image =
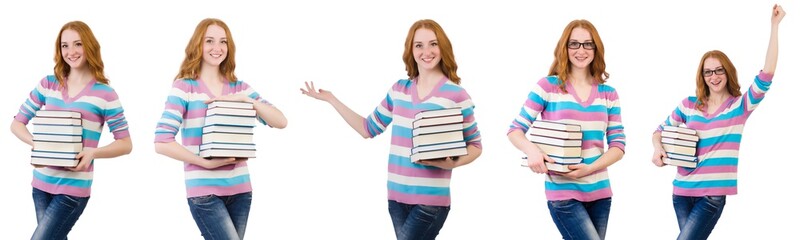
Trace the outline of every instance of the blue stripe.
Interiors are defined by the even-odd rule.
[[[545,100],[539,95],[536,92],[532,91],[528,94],[528,100],[539,105],[545,106],[547,104]],[[525,107],[523,104],[523,112]]]
[[[692,189],[699,188],[727,187],[737,187],[737,180],[711,180],[695,182],[684,181],[674,180],[673,183],[674,186],[682,188],[688,188]]]
[[[587,165],[590,164],[594,163],[601,155],[597,155],[595,156],[594,156],[583,158],[582,163],[587,164]]]
[[[698,141],[698,148],[706,147],[711,146],[718,144],[731,142],[732,143],[741,143],[742,134],[725,134],[719,136],[713,137],[703,138]]]
[[[596,130],[584,130],[582,139],[584,141],[592,140],[599,141],[603,141],[605,137],[605,133],[604,131]]]
[[[621,113],[621,108],[619,107],[613,107],[609,109],[608,110],[608,114],[611,115],[620,115]]]
[[[444,84],[439,90],[439,91],[444,92],[457,92],[462,91],[463,87],[462,89],[460,86],[453,84]]]
[[[33,174],[35,178],[40,180],[43,182],[54,185],[65,186],[69,186],[81,188],[90,188],[92,184],[92,180],[86,180],[67,178],[62,178],[50,176],[44,174],[34,170]]]
[[[388,163],[392,165],[395,165],[408,168],[421,169],[440,169],[436,167],[426,166],[424,165],[411,162],[410,158],[405,156],[402,156],[394,154],[389,154],[389,159]],[[409,150],[409,154],[410,156],[410,152]]]
[[[199,187],[208,186],[225,187],[229,187],[245,183],[250,182],[249,174],[243,175],[231,178],[217,178],[195,179],[187,179],[185,182],[187,187]]]
[[[607,188],[610,186],[610,181],[607,179],[591,184],[566,183],[557,184],[552,182],[545,182],[545,186],[546,190],[556,191],[561,190],[573,190],[583,192],[591,192]]]
[[[607,107],[602,105],[591,105],[587,107],[583,107],[583,106],[575,102],[569,102],[563,101],[561,102],[548,102],[545,108],[548,111],[552,112],[566,110],[572,110],[581,112],[592,113],[607,113],[608,111]]]
[[[176,96],[170,95],[167,99],[167,103],[173,104],[175,105],[182,106],[186,107],[187,103],[188,102],[184,99]]]
[[[405,185],[389,181],[387,181],[387,185],[388,189],[394,191],[406,194],[424,195],[445,196],[450,196],[449,188],[443,187],[435,187],[417,186],[413,186]]]

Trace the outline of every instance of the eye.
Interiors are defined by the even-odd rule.
[[[596,45],[595,44],[594,42],[587,42],[583,43],[584,45],[584,47],[588,47],[589,48],[594,49]]]
[[[62,48],[66,48],[69,46],[66,44],[61,44],[60,48],[61,47]]]
[[[432,45],[430,46],[434,46],[434,47],[439,45],[438,42],[434,42],[430,44]]]
[[[209,43],[213,43],[213,40],[209,39],[208,39],[204,42],[211,44]]]
[[[79,42],[75,44],[75,46],[80,47],[83,45],[81,42]]]
[[[219,42],[226,44],[229,42],[226,40],[223,40]]]
[[[709,76],[711,75],[713,71],[709,70],[705,70],[701,73],[705,76]]]
[[[580,48],[581,43],[577,42],[570,42],[567,44],[568,48],[575,49]]]
[[[415,43],[414,46],[416,48],[421,48],[422,46],[423,45],[419,43]]]

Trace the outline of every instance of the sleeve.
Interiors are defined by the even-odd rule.
[[[626,143],[626,137],[624,133],[624,128],[622,122],[620,102],[618,94],[615,90],[609,92],[607,98],[609,105],[607,109],[608,123],[606,131],[606,137],[609,148],[616,147],[624,152]]]
[[[261,97],[259,93],[257,92],[250,86],[246,83],[242,81],[240,81],[242,85],[242,90],[244,90],[240,93],[247,95],[250,98],[268,105],[273,106],[270,102]],[[256,118],[261,124],[269,126],[264,119],[257,115]]]
[[[666,120],[657,127],[656,132],[662,132],[664,126],[678,126],[683,123],[687,122],[687,111],[695,106],[695,101],[691,98],[684,99],[666,119]]]
[[[748,117],[755,109],[764,98],[766,93],[769,89],[771,85],[772,81],[773,75],[767,74],[762,71],[755,78],[754,82],[749,88],[744,99],[745,113]]]
[[[175,141],[175,137],[179,130],[188,107],[189,93],[189,85],[183,82],[185,80],[175,80],[165,104],[164,110],[160,119],[157,124],[155,132],[155,142],[159,142],[166,143]]]
[[[22,123],[27,125],[30,120],[34,117],[36,112],[44,105],[46,100],[45,93],[49,91],[48,88],[55,80],[55,76],[47,76],[41,80],[37,86],[29,93],[29,96],[24,103],[20,106],[19,111],[14,119]]]
[[[458,103],[464,117],[463,125],[464,127],[463,131],[464,139],[467,145],[472,145],[482,149],[481,136],[477,123],[474,112],[475,107],[474,103],[469,95],[466,91],[462,90],[463,95],[464,99]]]
[[[547,86],[551,85],[547,77],[546,77],[539,80],[538,82],[530,92],[524,102],[518,115],[512,122],[509,130],[507,134],[515,130],[521,130],[524,134],[528,131],[533,121],[536,120],[540,113],[544,111],[549,101],[549,93],[545,90]]]
[[[400,88],[399,84],[395,84],[387,93],[386,96],[374,110],[371,114],[366,117],[363,124],[365,129],[371,138],[376,136],[384,132],[388,126],[392,122],[393,118],[394,101],[392,97],[392,92]]]
[[[124,115],[124,111],[120,101],[117,93],[113,90],[108,93],[110,94],[108,102],[103,110],[103,117],[109,128],[109,131],[114,135],[114,139],[120,139],[125,138],[130,136],[128,123]]]

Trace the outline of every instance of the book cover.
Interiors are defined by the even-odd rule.
[[[581,147],[582,145],[582,140],[578,139],[561,139],[535,135],[531,135],[529,139],[531,142],[557,146],[572,147]]]
[[[82,137],[81,135],[59,134],[42,134],[34,132],[32,135],[34,141],[53,142],[82,142]]]
[[[256,158],[255,150],[246,150],[224,149],[206,149],[200,151],[199,156],[204,158],[223,157],[248,158]]]
[[[551,145],[539,143],[534,143],[541,151],[541,152],[550,156],[562,157],[563,158],[581,158],[582,147],[567,147]]]
[[[431,126],[447,124],[456,123],[463,123],[463,115],[457,115],[453,116],[447,116],[443,117],[427,118],[414,120],[412,124],[412,128],[418,128],[427,126]]]
[[[64,135],[82,135],[83,131],[83,126],[54,125],[45,125],[33,124],[33,134],[41,134]]]
[[[662,158],[663,163],[667,164],[667,165],[684,167],[691,168],[696,168],[698,162],[694,161],[687,161],[669,158],[670,157],[664,157],[666,158]]]
[[[218,100],[212,102],[208,104],[208,109],[210,109],[220,107],[230,108],[247,109],[253,109],[253,104],[248,102],[230,101]]]
[[[580,132],[581,130],[581,126],[576,124],[570,124],[552,121],[540,120],[536,120],[532,122],[532,127],[554,130],[572,132]]]
[[[36,125],[56,125],[77,126],[81,126],[82,119],[78,118],[66,118],[46,117],[35,117],[31,119],[30,123]]]
[[[254,132],[254,127],[241,126],[229,125],[207,125],[202,128],[204,133],[218,132],[225,133],[232,133],[249,134],[253,134]]]
[[[665,125],[661,127],[663,127],[663,131],[675,132],[680,133],[691,135],[697,135],[697,131],[693,129],[684,127],[676,126],[669,126]]]
[[[421,160],[434,159],[440,158],[451,157],[462,156],[467,155],[467,151],[466,147],[460,147],[462,148],[457,148],[441,150],[423,152],[419,152],[410,156],[411,162],[417,162]]]
[[[220,149],[241,150],[256,150],[255,145],[256,144],[250,143],[238,143],[216,142],[211,142],[209,143],[201,144],[199,147],[200,150],[213,149]]]
[[[572,171],[567,167],[571,164],[559,164],[555,163],[545,162],[545,165],[549,171],[559,172],[563,172],[564,173]],[[529,167],[528,164],[527,158],[523,158],[520,164],[521,167]]]
[[[238,116],[255,117],[256,115],[256,110],[252,109],[231,108],[221,107],[217,107],[213,108],[209,108],[206,112],[207,117],[208,116],[213,115],[225,115]]]
[[[696,142],[699,141],[699,137],[695,135],[691,135],[682,133],[666,131],[662,131],[661,134],[662,138],[666,137],[667,138],[671,138],[683,140]]]
[[[251,134],[224,133],[213,132],[209,133],[202,134],[202,144],[205,144],[215,142],[240,143],[245,144],[253,143],[253,135]]]
[[[661,141],[662,143],[690,147],[696,147],[697,143],[698,142],[693,141],[683,140],[674,138],[664,137],[662,135]]]
[[[215,125],[241,126],[244,127],[255,127],[255,118],[253,117],[238,116],[230,115],[222,115],[216,114],[218,115],[210,115],[205,117],[204,126]]]
[[[581,140],[583,135],[581,131],[575,132],[571,132],[555,130],[546,129],[542,128],[533,127],[529,129],[529,136],[543,136],[553,138],[571,140]]]
[[[463,123],[458,123],[446,124],[442,125],[430,126],[416,128],[412,130],[412,136],[442,132],[457,131],[462,131],[463,129]]]
[[[80,119],[81,117],[81,113],[76,111],[58,110],[40,110],[36,112],[35,116],[40,117],[64,118],[76,118]]]
[[[38,165],[50,166],[65,167],[74,167],[78,165],[80,160],[70,159],[46,158],[40,157],[32,157],[31,160],[31,164]]]
[[[662,145],[664,149],[667,153],[675,153],[683,155],[695,156],[696,154],[696,148],[694,147],[689,147],[670,144],[662,144]]]
[[[449,108],[434,110],[427,110],[421,111],[416,114],[415,115],[415,119],[422,119],[427,118],[442,117],[447,116],[462,115],[462,112],[460,107],[452,107],[454,108]]]
[[[57,142],[53,142],[33,141],[34,145],[33,150],[47,151],[58,152],[81,152],[83,148],[81,142],[73,143]]]
[[[455,141],[457,142],[441,143],[442,144],[425,145],[417,147],[412,148],[411,150],[412,154],[423,152],[431,151],[442,150],[457,148],[466,148],[466,143],[463,141]]]

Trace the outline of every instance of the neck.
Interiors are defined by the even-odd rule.
[[[730,96],[730,94],[726,92],[716,93],[718,92],[711,92],[708,97],[708,103],[711,104],[720,104]]]
[[[71,82],[79,84],[85,84],[92,80],[94,77],[92,73],[86,69],[84,68],[74,68],[70,69],[70,72],[67,78],[68,82]]]
[[[221,83],[224,81],[224,77],[220,72],[218,67],[210,66],[203,66],[200,71],[199,78],[203,81],[207,83]]]
[[[435,70],[431,70],[419,69],[419,73],[418,80],[419,84],[434,84],[438,83],[440,79],[441,79],[446,76],[442,72],[439,68],[435,68]]]
[[[570,70],[569,76],[570,80],[574,81],[574,83],[587,84],[592,84],[592,77],[587,68],[577,68],[572,67]]]

